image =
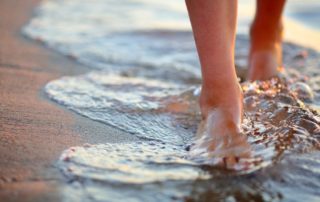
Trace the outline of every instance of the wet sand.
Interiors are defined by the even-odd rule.
[[[21,27],[26,24],[39,0],[26,0],[22,1],[2,0],[0,4],[0,128],[0,201],[56,201],[60,199],[60,193],[63,189],[65,182],[57,168],[55,168],[55,163],[62,151],[72,146],[84,143],[121,142],[134,141],[136,138],[100,123],[87,119],[60,107],[48,99],[43,93],[43,86],[49,81],[65,75],[76,75],[88,71],[85,67],[59,54],[49,50],[22,36],[20,32]]]

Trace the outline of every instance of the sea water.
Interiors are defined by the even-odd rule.
[[[86,117],[112,126],[138,137],[140,141],[120,143],[103,143],[95,145],[76,145],[62,153],[57,165],[69,183],[64,192],[65,200],[102,201],[303,201],[318,201],[320,192],[320,169],[319,146],[320,132],[319,103],[320,82],[319,67],[319,52],[291,43],[284,43],[284,64],[287,70],[287,75],[264,82],[243,82],[245,115],[243,125],[243,134],[247,136],[250,147],[251,157],[246,159],[247,167],[235,167],[230,171],[190,157],[189,150],[201,119],[197,102],[201,80],[199,64],[191,31],[183,1],[131,0],[102,0],[88,1],[56,0],[44,1],[38,9],[37,14],[23,30],[26,35],[90,67],[93,71],[84,75],[62,78],[48,83],[45,87],[46,94],[56,102]],[[239,34],[237,38],[236,59],[237,70],[241,78],[245,73],[248,48],[248,37],[242,33],[246,31],[250,14],[249,3],[240,3]],[[304,11],[320,5],[315,1],[302,5],[297,1],[293,1],[286,16],[305,21],[298,16]]]

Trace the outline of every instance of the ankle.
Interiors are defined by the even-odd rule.
[[[267,50],[274,49],[282,42],[283,30],[283,25],[281,21],[278,25],[273,25],[269,23],[268,22],[263,24],[261,23],[254,22],[251,26],[250,31],[250,36],[251,46],[253,46],[255,50],[261,49],[263,50]]]
[[[203,119],[207,118],[209,112],[214,110],[216,109],[220,109],[226,112],[226,113],[235,114],[241,114],[242,116],[242,99],[243,95],[242,90],[238,82],[231,82],[231,84],[229,80],[229,84],[225,83],[223,87],[207,89],[208,88],[202,88],[202,89],[199,101],[201,111]]]

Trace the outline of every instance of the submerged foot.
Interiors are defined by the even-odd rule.
[[[196,139],[193,146],[191,148],[191,155],[194,159],[206,164],[212,164],[214,165],[221,164],[229,169],[235,169],[236,166],[242,158],[248,158],[250,155],[250,147],[245,136],[241,132],[242,110],[242,93],[238,84],[234,84],[231,89],[218,89],[213,92],[218,94],[214,99],[208,99],[208,94],[205,90],[201,93],[200,102],[203,118],[203,119],[199,126]]]
[[[225,112],[219,109],[210,112],[207,118],[201,122],[198,130],[197,137],[195,143],[191,149],[191,155],[197,159],[197,158],[205,163],[216,165],[221,165],[229,169],[236,169],[236,166],[244,166],[238,163],[243,159],[249,158],[251,152],[250,147],[245,136],[241,132],[239,123],[235,123],[232,119],[229,118],[228,112]]]

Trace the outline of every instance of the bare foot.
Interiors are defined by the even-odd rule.
[[[232,86],[232,89],[214,89],[216,96],[214,101],[208,99],[208,94],[206,90],[202,91],[200,99],[200,103],[203,119],[199,126],[195,143],[191,148],[191,154],[195,159],[199,159],[205,163],[214,164],[222,164],[229,169],[234,169],[241,158],[248,158],[250,155],[250,147],[245,136],[241,134],[242,108],[242,92],[238,84],[234,83],[226,86]]]
[[[234,123],[232,119],[228,118],[228,112],[224,112],[221,108],[210,112],[207,118],[200,123],[199,128],[197,134],[197,139],[195,143],[191,149],[191,155],[197,158],[205,159],[203,162],[216,165],[219,164],[224,166],[229,169],[236,169],[236,166],[244,166],[239,164],[240,160],[243,159],[249,158],[251,154],[250,146],[247,141],[246,137],[240,132],[240,124]]]
[[[250,61],[248,75],[248,80],[252,81],[257,80],[266,80],[276,76],[280,73],[284,71],[284,70],[282,66],[280,61],[279,63],[278,55],[280,54],[279,51],[269,50],[262,50],[258,51],[253,51],[250,55]]]
[[[255,80],[266,80],[278,75],[279,73],[283,71],[282,64],[282,24],[277,28],[270,28],[269,30],[262,27],[258,27],[253,25],[251,29],[251,44],[249,58],[249,63],[248,80],[254,81]]]

